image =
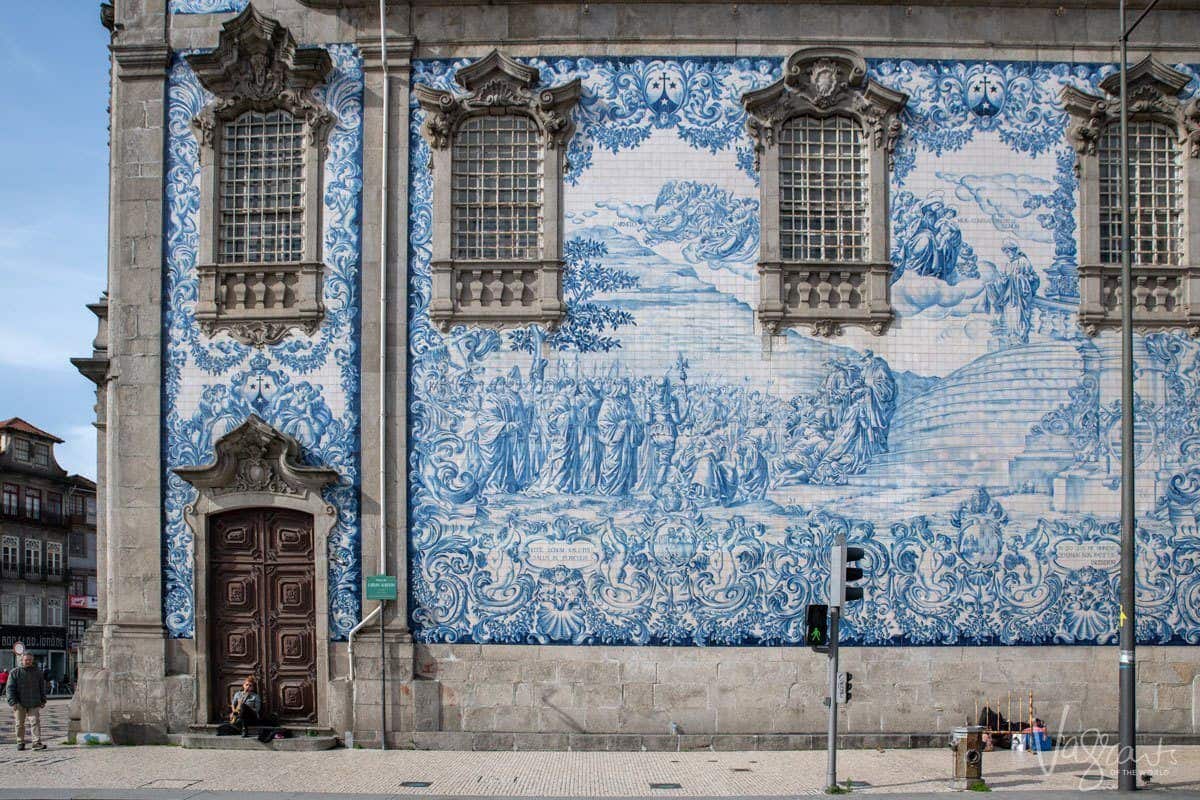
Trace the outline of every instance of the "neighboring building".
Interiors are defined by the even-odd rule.
[[[843,663],[857,678],[842,729],[863,734],[946,731],[997,697],[1036,695],[1037,714],[1069,730],[1116,730],[1119,459],[1114,8],[1110,0],[989,3],[388,2],[385,49],[374,0],[119,0],[102,12],[112,34],[111,221],[107,295],[91,307],[101,322],[91,356],[75,362],[97,385],[100,606],[81,652],[82,730],[110,730],[119,741],[155,740],[216,719],[246,672],[261,677],[269,710],[286,722],[379,741],[385,699],[388,738],[415,747],[779,747],[824,729],[825,659],[801,646],[807,604],[824,600],[830,543],[841,533],[868,550],[866,600],[847,610]],[[1164,0],[1144,23],[1132,70],[1139,443],[1137,472],[1141,730],[1176,733],[1199,731],[1200,502],[1200,281],[1200,1]],[[363,597],[366,576],[397,575],[400,596],[383,611],[388,694],[382,698],[377,603]]]
[[[75,564],[86,565],[90,548],[92,593],[95,597],[95,484],[79,476],[69,475],[56,462],[54,447],[63,441],[17,417],[0,422],[0,670],[14,666],[13,645],[19,641],[56,680],[72,676],[73,666],[69,658],[69,619],[79,612],[71,610],[72,598],[68,592]],[[74,555],[75,537],[79,537],[80,554]]]
[[[68,598],[67,641],[70,658],[68,675],[74,683],[77,672],[77,654],[86,632],[96,621],[98,602],[97,571],[96,484],[83,476],[72,476],[73,487],[67,507],[70,525],[68,540],[68,571],[69,581]]]

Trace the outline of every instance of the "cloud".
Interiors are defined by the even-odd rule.
[[[906,273],[892,288],[893,302],[898,311],[906,315],[921,315],[933,318],[963,317],[971,313],[975,304],[966,302],[979,297],[984,292],[985,280],[972,278],[962,279],[953,286],[934,276]]]
[[[937,172],[939,178],[955,185],[955,196],[962,201],[971,201],[986,215],[997,230],[1016,238],[1048,243],[1053,241],[1052,232],[1042,227],[1036,218],[1045,207],[1040,197],[1051,194],[1058,188],[1054,182],[1033,176],[1008,173],[986,175]]]
[[[97,470],[96,429],[90,425],[73,425],[65,431],[59,431],[58,435],[65,440],[64,444],[58,445],[55,450],[56,457],[60,465],[69,472],[95,479]]]

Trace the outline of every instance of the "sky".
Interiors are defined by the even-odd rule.
[[[0,116],[0,419],[17,416],[67,441],[55,449],[60,466],[69,471],[95,478],[94,386],[70,365],[70,357],[90,355],[97,321],[84,305],[97,300],[105,287],[107,226],[107,170],[108,32],[100,25],[98,0],[43,0],[23,4],[20,12],[0,14],[0,95],[7,111]]]

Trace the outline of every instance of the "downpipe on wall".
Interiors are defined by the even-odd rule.
[[[390,115],[391,101],[386,20],[386,0],[379,0],[379,14],[382,84],[382,126],[380,200],[380,225],[379,358],[378,362],[379,378],[378,400],[379,450],[378,470],[379,474],[379,574],[387,574],[388,485],[386,472],[387,446],[387,385],[388,279],[389,227]],[[380,601],[379,605],[356,625],[348,634],[349,677],[352,689],[352,715],[356,718],[358,705],[353,652],[353,641],[356,634],[378,616],[380,625],[380,650],[381,687],[386,686],[386,654],[384,644],[384,622],[382,615],[385,601]],[[381,697],[381,749],[386,749],[386,692]]]

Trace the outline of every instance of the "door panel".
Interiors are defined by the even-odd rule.
[[[230,699],[247,675],[256,675],[264,701],[264,712],[285,723],[313,723],[317,721],[314,550],[314,534],[310,515],[273,509],[247,509],[216,515],[210,520],[210,647],[214,719],[226,718]]]

